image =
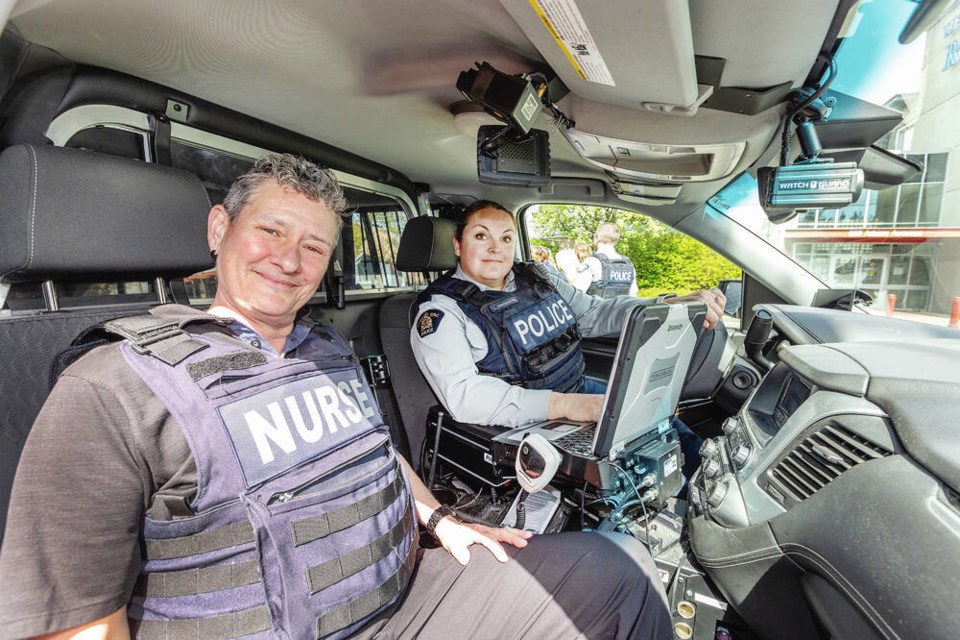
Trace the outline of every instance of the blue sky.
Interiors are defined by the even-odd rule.
[[[844,39],[837,56],[838,74],[830,88],[880,105],[896,94],[914,92],[919,88],[925,36],[921,35],[910,45],[901,45],[896,41],[903,26],[918,4],[910,0],[872,0],[861,4],[858,21],[852,36]]]

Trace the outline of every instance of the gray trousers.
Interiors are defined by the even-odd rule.
[[[471,562],[464,568],[443,548],[423,550],[408,591],[394,609],[362,630],[356,637],[389,640],[405,638],[448,640],[525,638],[535,640],[587,638],[592,639],[672,639],[672,628],[665,595],[652,559],[644,547],[630,536],[614,533],[570,532],[533,537],[523,550],[504,545],[511,560],[500,564],[489,551],[478,545],[471,546]]]

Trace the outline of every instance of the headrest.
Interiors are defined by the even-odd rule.
[[[95,281],[99,277],[151,278],[187,275],[212,267],[206,239],[206,218],[211,206],[205,190],[195,175],[165,166],[81,150],[48,146],[20,145],[3,150],[0,158],[0,282],[61,281]]]
[[[454,252],[453,241],[456,229],[456,223],[450,220],[428,216],[419,216],[407,221],[402,234],[395,264],[398,269],[405,272],[428,271],[445,271],[456,267],[457,259]]]

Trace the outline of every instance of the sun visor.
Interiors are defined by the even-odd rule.
[[[866,148],[822,152],[821,157],[833,159],[835,163],[848,162],[853,162],[864,172],[865,188],[879,190],[904,183],[916,177],[923,169],[921,165],[906,157],[882,148],[872,145]]]
[[[830,117],[814,122],[821,146],[825,149],[865,148],[874,143],[902,122],[903,117],[900,111],[884,106],[879,106],[839,92],[829,90],[824,93],[825,99],[835,99]],[[890,101],[891,106],[897,106],[897,102],[906,100],[906,96],[898,96]],[[905,111],[908,107],[904,101],[900,108]]]
[[[707,96],[698,88],[688,2],[673,0],[607,0],[603,2],[564,0],[500,0],[502,4],[550,66],[572,92],[585,98],[626,107],[673,113],[690,114]]]

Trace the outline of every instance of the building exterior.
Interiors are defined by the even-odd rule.
[[[924,166],[921,173],[904,184],[881,191],[865,189],[858,202],[843,209],[804,212],[784,230],[784,250],[832,287],[858,287],[885,301],[889,294],[896,295],[896,309],[941,315],[950,313],[953,298],[960,295],[960,106],[960,3],[954,3],[927,32],[918,93],[897,95],[884,105],[904,113],[904,122],[877,144],[902,154]]]

